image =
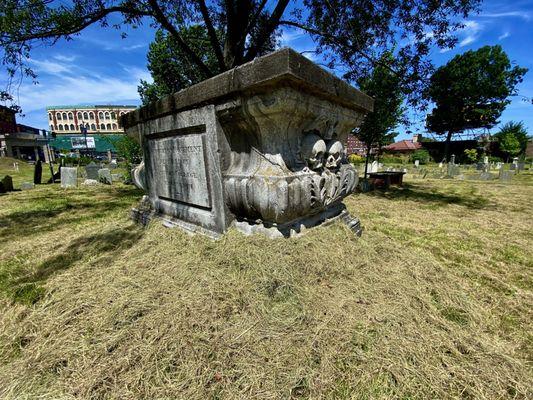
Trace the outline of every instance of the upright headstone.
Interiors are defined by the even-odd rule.
[[[92,162],[85,166],[86,176],[87,174],[86,178],[92,180],[98,180],[98,171],[100,168],[100,166],[99,166],[93,162]]]
[[[415,160],[414,163],[414,165],[417,169],[419,166],[420,161],[419,160]]]
[[[41,184],[42,178],[42,163],[40,159],[38,160],[37,160],[35,164],[34,175],[34,184]]]
[[[374,173],[378,172],[378,166],[379,166],[377,161],[375,160],[370,164],[368,172],[370,173]]]
[[[112,184],[112,178],[111,174],[110,169],[106,168],[103,168],[98,170],[98,180],[100,183],[109,184],[109,185]]]
[[[443,162],[440,162],[438,166],[440,170],[441,169],[443,168]]]
[[[112,154],[110,149],[109,151],[108,149],[107,154],[108,163],[111,163],[112,159]]]
[[[492,174],[489,172],[481,172],[479,175],[479,179],[485,181],[492,180],[493,178]]]
[[[66,188],[77,187],[77,168],[75,167],[62,167],[61,170],[61,186],[62,188]]]
[[[31,182],[23,182],[21,185],[21,190],[29,190],[34,188],[35,186],[35,184]]]
[[[513,171],[505,171],[502,167],[499,171],[499,180],[503,182],[507,182],[511,181],[511,178],[513,174]]]
[[[8,175],[6,175],[0,182],[0,193],[4,193],[14,191],[12,177]]]
[[[455,165],[455,154],[452,154],[450,158],[450,164]]]
[[[489,163],[489,159],[488,156],[484,156],[483,164],[484,162],[484,164],[488,164]]]

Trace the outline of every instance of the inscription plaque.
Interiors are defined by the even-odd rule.
[[[148,142],[148,147],[151,157],[155,194],[162,200],[172,201],[190,204],[207,209],[211,209],[211,201],[206,168],[204,134],[191,134],[179,135],[150,138]]]

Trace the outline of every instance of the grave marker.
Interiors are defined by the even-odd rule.
[[[61,170],[61,186],[62,188],[66,188],[77,187],[77,167],[62,167]]]

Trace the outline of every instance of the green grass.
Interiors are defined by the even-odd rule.
[[[404,188],[354,195],[345,200],[349,210],[361,218],[365,231],[359,239],[340,223],[312,229],[298,239],[270,240],[261,236],[246,237],[232,229],[218,241],[153,224],[143,230],[129,221],[128,211],[143,193],[124,184],[63,190],[57,185],[42,185],[35,189],[0,195],[0,399],[124,398],[265,399],[412,399],[449,398],[524,399],[532,397],[533,321],[532,273],[533,255],[532,214],[533,176],[525,172],[510,183],[408,179]]]

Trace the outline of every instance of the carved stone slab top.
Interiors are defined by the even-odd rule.
[[[252,95],[267,91],[273,86],[280,87],[287,86],[296,88],[302,91],[365,114],[373,109],[373,99],[315,64],[300,54],[289,48],[285,48],[259,58],[180,91],[174,94],[124,115],[121,119],[122,124],[126,129],[141,122],[179,111],[196,107],[201,104],[212,104],[227,100],[241,93]]]

